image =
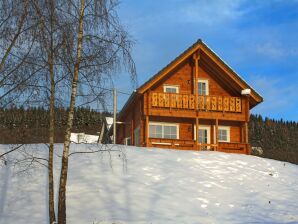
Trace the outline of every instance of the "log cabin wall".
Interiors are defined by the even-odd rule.
[[[261,96],[257,93],[200,40],[184,52],[158,73],[154,77],[137,89],[122,112],[120,117],[124,124],[118,128],[118,142],[123,143],[125,138],[131,137],[131,143],[134,144],[134,131],[136,127],[140,127],[140,145],[149,147],[154,146],[166,148],[187,149],[199,150],[212,148],[219,151],[242,153],[249,153],[247,124],[249,120],[249,110],[255,106],[263,100]],[[179,124],[179,139],[167,139],[163,137],[155,138],[149,138],[149,122],[164,122],[159,126],[163,127],[168,123],[174,123]],[[195,140],[195,127],[203,126],[200,130],[204,130],[204,126],[209,126],[205,129],[209,137],[206,145],[206,140]],[[208,86],[207,94],[198,95],[198,80],[207,80]],[[178,93],[164,93],[164,85],[170,85],[178,87]],[[242,95],[241,91],[245,89],[252,89],[252,93],[251,97]],[[220,126],[226,126],[221,128],[221,136],[222,140],[220,143],[218,131]],[[229,130],[229,138],[223,136],[227,135],[225,130]]]
[[[117,132],[118,130],[117,137],[117,143],[120,144],[125,144],[125,138],[130,137],[131,139],[131,143],[134,144],[134,130],[139,127],[141,132],[141,119],[142,105],[142,101],[141,99],[137,99],[134,105],[136,106],[130,108],[126,113],[124,119],[121,119],[120,122],[122,123],[117,124]]]
[[[195,123],[195,119],[187,118],[166,117],[162,117],[154,116],[150,118],[150,122],[158,122],[175,123],[179,124],[179,139],[188,140],[194,140],[195,138],[194,133]],[[230,142],[241,142],[241,122],[233,121],[219,121],[219,126],[225,126],[230,127]],[[214,120],[205,119],[201,119],[200,121],[200,125],[209,126],[210,126],[211,130],[211,142],[215,142],[214,136],[215,130],[215,125],[216,125]]]
[[[194,66],[190,59],[187,62],[182,64],[162,80],[152,87],[150,91],[164,92],[163,85],[175,85],[179,86],[179,93],[184,94],[194,94]],[[216,79],[215,74],[212,74],[211,71],[206,71],[204,67],[199,62],[199,74],[198,79],[207,79],[209,83],[209,95],[220,96],[241,96],[240,94],[236,95],[232,94],[221,85]]]

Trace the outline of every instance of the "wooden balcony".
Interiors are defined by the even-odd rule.
[[[156,138],[149,138],[148,147],[168,148],[175,149],[193,150],[216,151],[231,153],[250,154],[250,145],[246,143],[230,142],[220,142],[217,144],[206,144],[198,143],[198,145],[197,145],[195,140],[170,139]]]
[[[242,113],[242,99],[239,97],[219,96],[201,95],[197,96],[192,94],[186,94],[166,93],[162,93],[152,92],[149,98],[149,102],[152,108],[171,108],[176,109],[193,110],[208,111],[221,112]]]

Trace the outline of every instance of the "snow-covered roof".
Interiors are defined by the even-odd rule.
[[[90,135],[83,133],[71,133],[70,140],[71,142],[78,143],[97,143],[99,136],[97,135]]]
[[[106,122],[108,130],[110,129],[113,123],[113,117],[105,117]]]

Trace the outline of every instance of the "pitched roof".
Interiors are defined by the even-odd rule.
[[[131,95],[119,114],[119,117],[127,108],[131,102],[133,102],[138,94],[141,94],[148,90],[152,85],[160,80],[172,71],[175,67],[183,62],[192,55],[199,50],[201,50],[209,56],[213,58],[218,66],[222,69],[232,78],[233,78],[242,89],[251,89],[251,97],[253,101],[251,103],[251,108],[263,101],[262,96],[255,90],[238,74],[225,62],[211,49],[199,38],[195,43],[183,52],[166,66],[158,72],[142,85],[135,90]]]

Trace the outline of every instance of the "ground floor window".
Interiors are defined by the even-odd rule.
[[[169,123],[153,122],[149,122],[149,137],[152,138],[160,138],[175,139],[179,139],[179,124]]]
[[[230,142],[230,127],[226,126],[219,126],[218,129],[218,141],[221,142]]]
[[[136,146],[140,146],[140,129],[139,125],[136,129],[135,127],[134,134],[134,145]]]

